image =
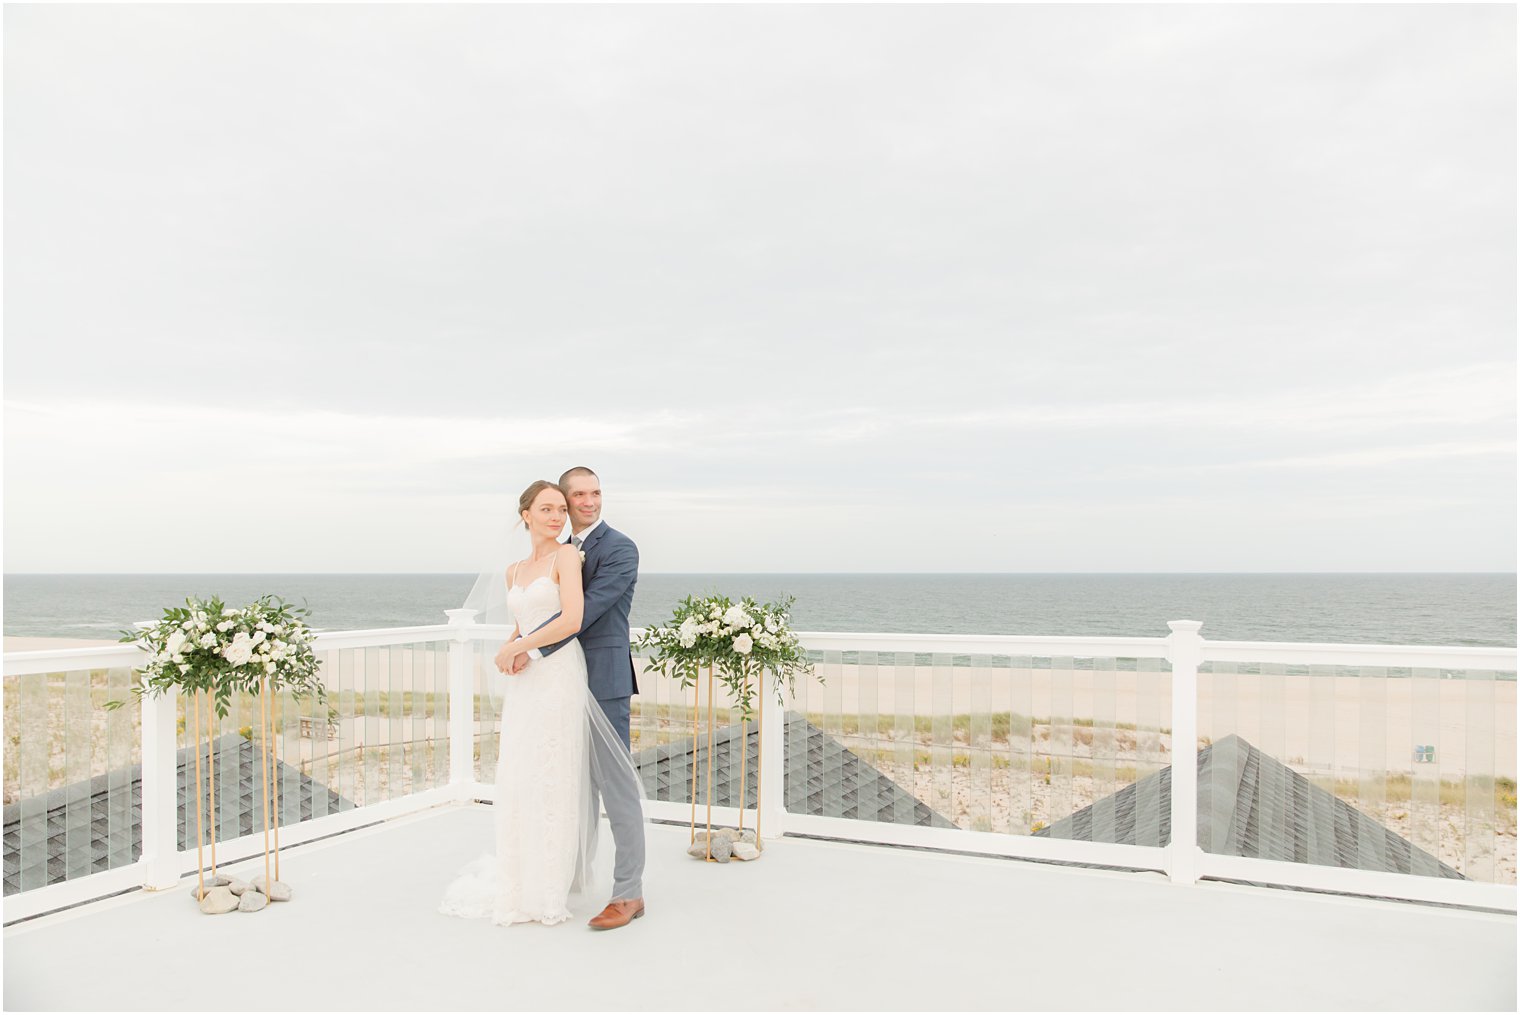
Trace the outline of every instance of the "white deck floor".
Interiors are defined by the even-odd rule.
[[[437,915],[435,903],[454,870],[484,849],[491,832],[487,807],[446,807],[286,851],[281,864],[296,900],[258,914],[203,918],[189,897],[189,880],[176,892],[135,893],[17,925],[4,932],[4,1005],[7,1010],[150,1009],[184,1010],[688,1009],[1181,1009],[1515,1010],[1517,926],[1514,917],[1233,886],[1174,887],[1161,878],[800,839],[775,840],[757,864],[706,865],[685,858],[686,828],[649,826],[648,915],[622,931],[595,934],[580,925],[499,927]]]

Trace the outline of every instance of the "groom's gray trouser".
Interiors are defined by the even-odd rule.
[[[612,785],[594,784],[591,796],[592,820],[599,820],[598,795],[607,813],[615,844],[614,880],[612,900],[642,898],[642,876],[645,860],[645,844],[642,809],[636,784],[629,784],[627,779],[615,779]],[[626,752],[630,746],[630,697],[596,700],[598,704],[620,738]],[[603,772],[625,772],[626,756],[620,759],[608,759],[598,764],[597,770]],[[593,737],[593,745],[598,751],[613,749],[602,744],[600,738]]]

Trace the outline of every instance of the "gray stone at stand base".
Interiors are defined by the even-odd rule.
[[[760,854],[759,850],[751,843],[745,842],[740,842],[733,845],[732,850],[734,859],[745,861],[753,860],[758,858]]]
[[[725,863],[730,860],[733,850],[732,840],[725,837],[720,837],[715,828],[713,836],[710,853],[713,860]],[[698,833],[696,841],[688,849],[688,855],[700,859],[707,859],[709,851],[705,830]]]
[[[251,889],[242,893],[237,909],[241,912],[256,912],[265,908],[268,904],[268,898],[261,893]]]
[[[291,897],[291,889],[289,885],[276,879],[266,888],[264,875],[260,874],[254,877],[250,882],[252,889],[267,895],[271,902],[282,902],[289,901]]]
[[[215,915],[231,912],[239,906],[239,900],[224,886],[219,886],[209,890],[205,898],[200,901],[200,908],[203,913],[210,915]]]
[[[204,877],[205,892],[208,896],[213,888],[227,886],[234,880],[223,875],[212,876],[208,875]],[[193,899],[198,901],[202,898],[200,879],[197,879],[196,883],[192,884],[190,893]]]

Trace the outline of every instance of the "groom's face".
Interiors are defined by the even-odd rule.
[[[564,491],[567,499],[573,532],[579,532],[596,523],[600,516],[602,501],[599,479],[594,475],[576,475],[567,481]]]

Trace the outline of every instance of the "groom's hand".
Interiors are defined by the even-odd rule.
[[[530,656],[526,653],[519,653],[511,660],[509,672],[513,674],[519,673],[527,667],[531,660]]]

